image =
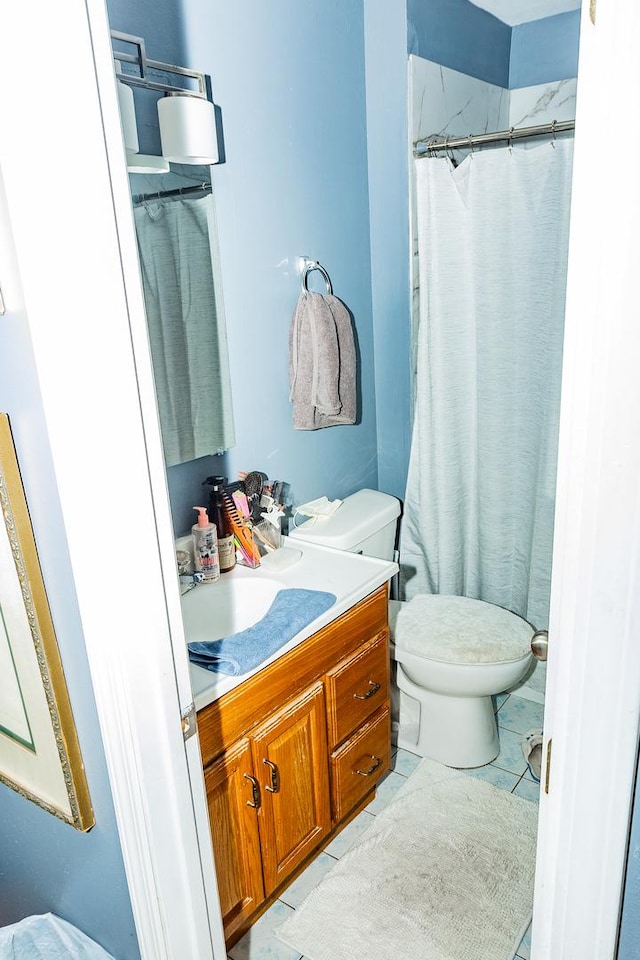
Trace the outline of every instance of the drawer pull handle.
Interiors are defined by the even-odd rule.
[[[245,804],[257,810],[261,805],[259,784],[256,779],[247,773],[244,773],[243,777],[250,781],[252,789],[252,800],[248,800]]]
[[[271,785],[266,785],[265,788],[268,792],[273,793],[279,792],[280,784],[279,772],[277,766],[272,762],[265,758],[263,760],[263,764],[269,767],[271,774]]]
[[[373,696],[381,689],[381,685],[379,683],[369,680],[369,688],[366,693],[362,695],[360,694],[354,693],[354,698],[360,700],[367,700]]]
[[[370,776],[380,767],[383,762],[381,758],[371,755],[371,758],[374,762],[372,766],[367,770],[356,769],[354,773],[364,776]]]

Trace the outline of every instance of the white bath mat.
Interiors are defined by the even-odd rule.
[[[531,920],[538,806],[431,760],[424,761],[363,836],[338,862],[277,933],[278,937],[310,960],[464,960],[511,960]]]

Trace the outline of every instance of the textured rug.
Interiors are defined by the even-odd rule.
[[[375,819],[371,827],[340,860],[279,930],[276,936],[310,960],[460,960],[511,960],[531,920],[538,805],[430,760],[424,760],[387,807]]]

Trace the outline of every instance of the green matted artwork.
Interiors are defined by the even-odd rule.
[[[8,417],[0,413],[0,504],[3,521],[0,525],[0,781],[51,813],[82,831],[88,831],[95,822],[56,637],[43,581]]]

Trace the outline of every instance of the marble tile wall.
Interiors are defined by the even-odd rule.
[[[509,127],[525,126],[564,120],[575,119],[577,78],[571,78],[546,84],[516,89],[509,91]]]
[[[505,89],[413,55],[409,59],[409,127],[412,140],[434,136],[465,136],[471,133],[480,133],[503,128],[509,125],[509,91]]]

